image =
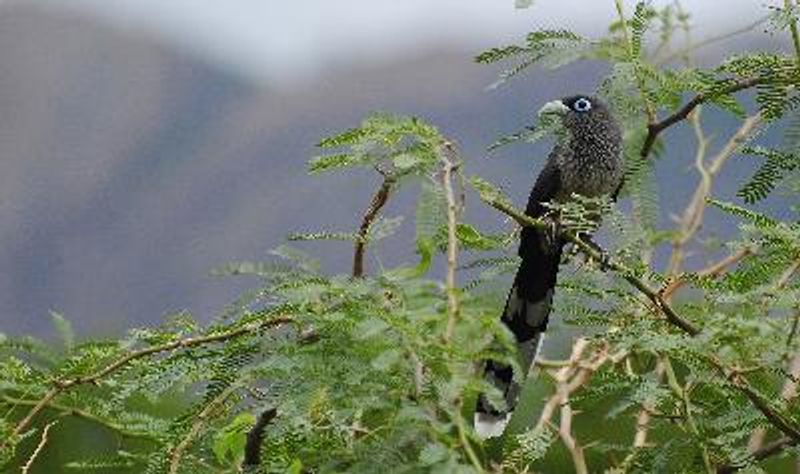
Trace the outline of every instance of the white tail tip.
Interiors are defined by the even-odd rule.
[[[494,415],[483,413],[474,413],[474,428],[479,438],[484,439],[492,438],[501,436],[504,432],[510,418],[510,414],[500,415]]]

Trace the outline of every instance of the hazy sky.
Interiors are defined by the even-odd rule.
[[[257,80],[279,81],[299,79],[322,70],[327,65],[356,57],[372,61],[385,60],[437,42],[457,43],[476,50],[518,39],[522,34],[535,28],[567,25],[584,34],[598,34],[614,14],[613,0],[537,0],[530,9],[514,9],[514,0],[76,0],[37,0],[51,6],[85,11],[110,21],[121,28],[148,32],[220,64],[230,67]],[[775,4],[777,0],[685,0],[681,3],[694,14],[696,22],[706,28],[699,36],[749,22],[766,11],[764,5]],[[630,13],[636,2],[625,0],[626,7]]]

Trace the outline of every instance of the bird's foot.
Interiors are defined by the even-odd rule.
[[[604,249],[593,241],[590,235],[582,233],[578,234],[578,236],[584,243],[590,247],[597,253],[597,257],[591,257],[587,255],[587,260],[592,260],[596,261],[602,271],[608,271],[610,268],[610,254]]]

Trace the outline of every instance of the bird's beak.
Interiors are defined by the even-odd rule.
[[[555,100],[546,103],[538,112],[539,117],[550,115],[562,115],[569,111],[569,108],[560,100]]]

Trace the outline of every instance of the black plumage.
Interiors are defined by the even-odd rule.
[[[566,202],[574,194],[590,197],[609,195],[615,198],[621,186],[623,175],[621,130],[607,106],[595,97],[578,95],[547,103],[539,112],[541,119],[556,118],[560,123],[563,133],[550,154],[531,191],[525,211],[527,215],[538,218],[547,215],[546,202]],[[554,232],[527,227],[522,230],[518,253],[521,261],[503,311],[502,320],[514,335],[517,342],[521,368],[527,371],[536,356],[546,330],[560,261],[565,242]],[[493,361],[488,361],[485,370],[486,377],[504,393],[507,409],[501,412],[492,406],[481,396],[476,411],[476,428],[482,436],[496,436],[502,432],[515,405],[519,390],[510,367]]]

